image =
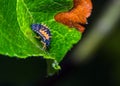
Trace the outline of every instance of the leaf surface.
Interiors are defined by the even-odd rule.
[[[52,62],[48,62],[51,68],[53,65],[54,69],[58,69],[60,68],[58,64],[63,58],[68,51],[72,48],[73,44],[75,44],[79,41],[81,37],[81,33],[79,32],[75,29],[74,28],[70,29],[70,28],[66,26],[56,22],[54,19],[54,15],[59,12],[69,10],[72,6],[72,0],[0,0],[0,5],[1,3],[2,7],[0,10],[0,54],[2,54],[7,55],[11,57],[26,58],[30,56],[41,56],[45,58],[46,59],[53,59],[53,61]],[[41,49],[43,48],[43,47],[42,43],[37,39],[33,36],[37,36],[36,35],[31,29],[30,25],[34,23],[40,23],[38,24],[44,23],[50,29],[52,36],[51,43],[48,50]]]

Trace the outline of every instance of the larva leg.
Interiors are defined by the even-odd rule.
[[[35,38],[40,39],[40,36],[34,36]]]
[[[46,45],[42,40],[41,42],[43,45],[43,49],[46,50]]]

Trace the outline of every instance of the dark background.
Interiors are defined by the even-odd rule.
[[[80,64],[74,64],[74,62],[70,59],[71,57],[71,55],[77,45],[75,45],[71,51],[69,51],[60,64],[61,65],[61,69],[59,72],[52,76],[47,77],[46,74],[46,62],[44,59],[37,57],[38,58],[33,58],[31,57],[27,59],[24,59],[10,58],[6,56],[0,56],[0,86],[120,86],[120,28],[119,30],[120,24],[120,18],[116,24],[115,24],[111,33],[104,38],[100,44],[99,48],[96,51],[93,56],[87,57],[92,59],[89,60],[87,61],[80,62]],[[85,33],[84,33],[81,41],[80,42],[84,39],[91,29],[92,28],[90,28],[103,12],[109,2],[113,1],[111,0],[92,0],[93,2],[94,9],[93,10],[91,17],[88,19],[89,23],[86,27],[87,29]]]

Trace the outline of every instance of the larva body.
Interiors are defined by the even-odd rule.
[[[41,41],[44,45],[44,48],[48,47],[50,44],[51,34],[49,28],[44,25],[40,24],[32,24],[31,26],[32,30],[40,36],[41,40]]]

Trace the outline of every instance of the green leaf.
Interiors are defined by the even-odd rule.
[[[68,51],[72,48],[73,44],[75,44],[79,41],[81,37],[81,33],[77,31],[77,30],[73,28],[71,29],[66,26],[56,22],[54,19],[54,15],[58,13],[59,12],[69,10],[72,6],[72,0],[0,0],[0,4],[2,7],[0,10],[0,54],[7,55],[11,57],[13,57],[15,56],[19,58],[26,58],[30,56],[42,56],[46,59],[50,59],[54,60],[52,62],[48,62],[51,68],[54,67],[55,70],[60,69],[59,65],[58,64],[63,58]],[[39,23],[39,24],[43,23],[46,24],[49,28],[51,32],[52,36],[51,42],[50,46],[48,50],[44,50],[43,47],[42,43],[39,40],[34,37],[36,35],[31,29],[30,25],[34,23]]]

